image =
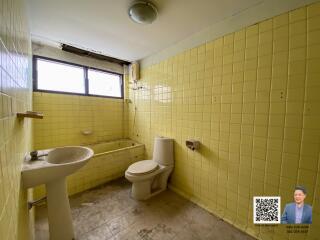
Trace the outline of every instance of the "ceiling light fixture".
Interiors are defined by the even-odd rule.
[[[157,17],[157,9],[155,6],[155,5],[148,1],[135,1],[129,8],[128,13],[129,17],[135,22],[141,24],[151,24]]]

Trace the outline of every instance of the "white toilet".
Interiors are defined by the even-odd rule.
[[[132,198],[139,200],[145,200],[165,190],[166,190],[168,178],[173,169],[174,165],[173,144],[173,139],[162,137],[156,137],[154,143],[153,160],[145,160],[137,162],[129,166],[125,173],[126,179],[132,182],[132,189],[131,194]]]

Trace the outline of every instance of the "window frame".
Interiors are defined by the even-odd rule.
[[[33,78],[33,92],[41,92],[58,94],[73,95],[83,96],[96,97],[107,98],[120,99],[124,99],[124,93],[123,74],[121,74],[114,72],[102,69],[91,67],[84,65],[79,64],[61,60],[51,58],[37,55],[33,55],[33,60],[32,58],[33,66],[32,74]],[[80,67],[83,69],[84,73],[83,79],[84,81],[85,93],[68,92],[62,91],[48,90],[38,89],[38,79],[37,68],[38,70],[37,61],[39,59],[47,60],[52,62],[61,63],[65,65]],[[120,85],[121,97],[110,96],[104,95],[89,94],[89,86],[88,71],[89,69],[119,76],[120,80]]]

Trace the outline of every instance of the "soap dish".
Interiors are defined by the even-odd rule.
[[[31,111],[27,111],[23,113],[17,113],[17,117],[21,119],[26,118],[30,118],[43,119],[43,113]]]

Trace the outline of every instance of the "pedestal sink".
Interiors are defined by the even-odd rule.
[[[24,187],[27,188],[34,187],[41,184],[45,184],[47,193],[47,201],[49,224],[50,240],[69,240],[74,239],[74,233],[67,190],[66,187],[66,177],[76,171],[87,163],[87,162],[93,155],[93,151],[89,148],[78,146],[67,146],[39,151],[39,155],[47,155],[42,157],[37,160],[30,160],[31,156],[27,156],[23,164],[22,173],[22,182]]]

